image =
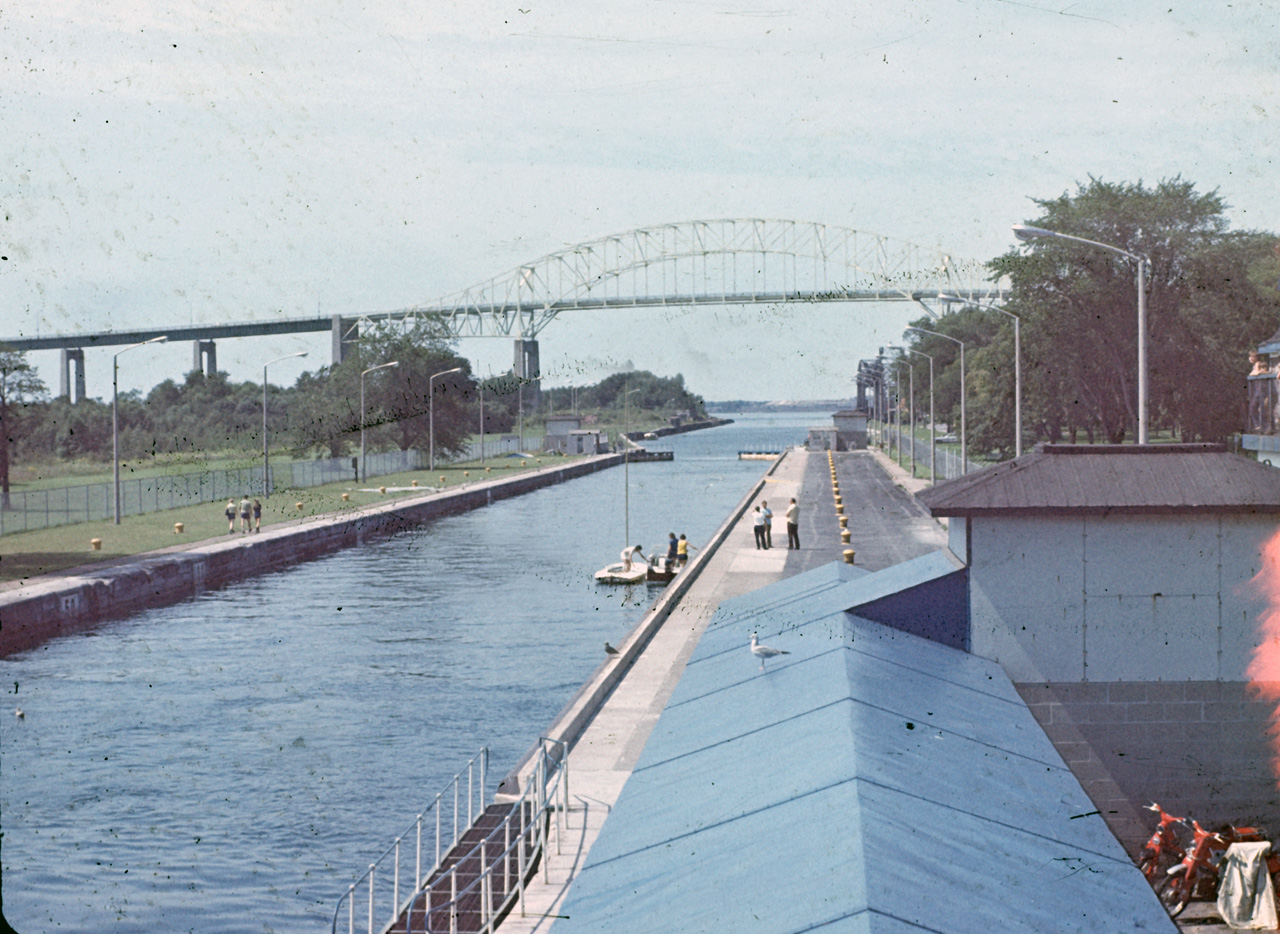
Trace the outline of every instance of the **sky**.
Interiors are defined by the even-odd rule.
[[[431,301],[543,256],[614,233],[699,218],[782,218],[844,226],[983,261],[1015,246],[1009,225],[1036,217],[1035,199],[1053,198],[1090,179],[1150,183],[1177,175],[1223,195],[1233,227],[1280,230],[1280,186],[1274,182],[1280,97],[1280,9],[1272,2],[1016,2],[1012,0],[845,0],[841,3],[690,0],[422,3],[309,0],[305,3],[19,0],[0,9],[0,124],[4,125],[0,258],[0,337],[383,311]],[[847,398],[858,360],[901,338],[911,304],[801,306],[565,313],[539,334],[545,385],[591,382],[628,365],[674,376],[708,399]],[[217,363],[237,380],[260,380],[264,362],[299,350],[310,354],[271,367],[275,384],[331,362],[328,334],[219,341]],[[120,389],[145,389],[192,368],[190,343],[135,349],[121,359]],[[482,375],[511,366],[509,339],[467,338],[457,348]],[[111,350],[86,350],[89,396],[111,397]],[[56,350],[30,354],[52,392],[58,385]]]

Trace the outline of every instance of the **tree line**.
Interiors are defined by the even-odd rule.
[[[267,386],[267,434],[272,450],[287,449],[293,457],[343,456],[358,448],[362,424],[370,451],[428,447],[434,396],[434,444],[438,457],[460,454],[479,428],[482,395],[486,433],[514,432],[521,414],[534,421],[534,391],[511,373],[479,380],[443,329],[427,323],[408,334],[384,327],[367,334],[349,348],[341,363],[303,373],[291,387]],[[208,375],[196,370],[181,380],[167,379],[146,392],[122,393],[117,404],[121,458],[134,461],[161,455],[220,453],[260,455],[263,447],[263,384],[232,381],[224,371]],[[112,417],[110,401],[52,399],[23,354],[0,349],[0,490],[8,500],[11,460],[46,463],[52,460],[110,462],[112,451]],[[687,409],[703,414],[703,400],[686,389],[680,374],[671,379],[637,371],[611,376],[593,386],[544,390],[542,410],[568,411],[575,401],[583,411],[616,412],[619,423],[629,388],[632,409]]]
[[[1111,245],[1150,260],[1146,285],[1149,418],[1153,439],[1158,431],[1184,441],[1220,441],[1243,428],[1249,351],[1272,336],[1280,324],[1280,261],[1275,233],[1229,229],[1225,204],[1218,192],[1198,193],[1193,183],[1176,176],[1149,187],[1141,183],[1109,183],[1095,178],[1056,198],[1034,201],[1041,213],[1027,224]],[[1043,238],[989,261],[992,282],[1008,275],[1011,289],[1000,306],[1021,318],[1024,444],[1060,440],[1119,443],[1137,436],[1137,263],[1107,251],[1059,239]],[[936,318],[923,316],[910,324],[964,341],[970,452],[1002,459],[1014,453],[1014,327],[1007,315],[970,306]],[[934,391],[937,419],[958,426],[960,405],[959,347],[951,340],[911,330],[905,338],[913,348],[934,357]],[[916,412],[928,412],[927,360],[915,359],[927,376],[915,380]]]

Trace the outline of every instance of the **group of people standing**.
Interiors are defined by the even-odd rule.
[[[772,522],[773,514],[765,500],[756,506],[753,515],[756,550],[769,550],[772,546]],[[799,509],[795,498],[792,497],[785,513],[788,538],[788,549],[799,549],[798,524]]]
[[[251,530],[256,533],[260,531],[261,514],[262,508],[260,501],[256,498],[251,501],[246,492],[238,507],[234,500],[228,500],[224,513],[229,523],[228,533],[232,535],[235,531],[235,521],[238,513],[241,523],[241,532],[246,533]]]

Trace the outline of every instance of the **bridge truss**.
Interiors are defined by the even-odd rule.
[[[500,336],[532,339],[562,312],[568,310],[797,302],[876,302],[936,299],[940,292],[988,301],[1000,296],[983,264],[900,240],[843,227],[788,220],[728,219],[672,223],[608,236],[553,253],[441,299],[395,311],[364,315],[349,322],[350,338],[371,327],[447,327],[450,337]]]

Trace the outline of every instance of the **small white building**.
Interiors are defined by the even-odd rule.
[[[582,422],[580,417],[575,415],[551,415],[544,420],[545,430],[544,450],[562,453],[569,453],[569,441],[571,433],[581,428]]]
[[[917,497],[935,517],[948,517],[951,552],[967,567],[968,649],[1003,666],[1073,769],[1079,768],[1099,810],[1116,814],[1112,829],[1128,843],[1144,832],[1129,804],[1152,800],[1206,820],[1280,819],[1270,739],[1271,705],[1261,701],[1246,672],[1264,638],[1262,616],[1269,607],[1254,579],[1264,567],[1280,575],[1280,567],[1268,563],[1267,545],[1280,531],[1280,472],[1226,451],[1223,445],[1041,445],[1031,454],[936,486]]]

